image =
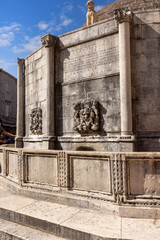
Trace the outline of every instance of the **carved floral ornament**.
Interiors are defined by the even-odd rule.
[[[36,108],[31,110],[31,116],[30,114],[31,118],[31,124],[30,129],[32,133],[36,135],[36,134],[38,135],[42,134],[42,109],[40,108]]]
[[[132,13],[130,8],[119,8],[121,9],[117,9],[113,12],[115,12],[115,18],[118,22],[119,23],[126,22],[130,22],[132,19]]]
[[[17,58],[17,64],[19,65],[23,65],[24,63],[24,59]]]
[[[91,132],[96,131],[99,129],[99,105],[97,101],[93,100],[85,100],[87,101],[80,102],[75,105],[74,106],[74,125],[73,129],[81,133],[87,133]]]
[[[44,36],[41,38],[42,45],[46,47],[54,46],[58,41],[58,38],[57,37],[50,34],[48,34]]]

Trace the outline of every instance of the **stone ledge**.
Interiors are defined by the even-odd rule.
[[[112,136],[89,136],[83,137],[77,136],[79,137],[71,136],[67,136],[57,137],[58,141],[61,142],[72,142],[70,143],[75,142],[134,142],[136,139],[134,135],[130,135],[122,136],[118,135],[114,135]]]

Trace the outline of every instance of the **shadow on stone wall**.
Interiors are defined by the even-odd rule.
[[[160,55],[159,51],[160,45],[159,23],[149,16],[153,23],[147,24],[138,17],[134,15],[134,21],[133,25],[131,29],[131,50],[132,88],[133,126],[133,130],[134,134],[138,137],[137,142],[137,151],[160,151],[160,145],[159,141],[160,137],[160,129],[159,125],[160,119],[160,102],[159,98],[160,88],[159,74],[160,64]],[[146,18],[150,18],[147,15]]]

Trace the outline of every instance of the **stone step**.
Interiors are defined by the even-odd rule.
[[[118,217],[109,215],[103,214],[97,211],[90,210],[79,208],[69,206],[56,203],[46,202],[48,201],[42,201],[17,195],[6,195],[0,198],[0,218],[5,220],[35,229],[41,230],[57,236],[75,240],[105,240],[114,240],[120,239],[121,233],[120,229],[121,225],[121,222]]]
[[[15,195],[0,188],[0,219],[3,221],[2,219],[9,221],[14,224],[21,225],[35,231],[34,228],[47,234],[47,233],[56,239],[56,236],[62,238],[76,240],[139,240],[143,239],[148,240],[159,240],[160,232],[160,221],[158,218],[152,219],[139,219],[134,217],[130,218],[119,216],[116,214],[88,209],[80,208],[52,202],[39,200],[19,195]],[[12,231],[3,229],[2,234],[9,234],[13,235]],[[20,235],[18,239],[24,239]],[[17,240],[18,238],[12,238]]]
[[[54,235],[45,232],[39,231],[39,230],[24,226],[19,224],[4,220],[5,219],[0,219],[0,240],[65,240],[65,238],[58,237]]]

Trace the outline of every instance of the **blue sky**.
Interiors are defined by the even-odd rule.
[[[58,36],[62,34],[76,29],[81,27],[86,20],[86,16],[87,10],[86,4],[87,0],[44,0],[9,0],[3,1],[1,0],[0,28],[0,67],[14,76],[17,77],[17,58],[24,58],[39,47],[41,46],[41,37],[48,33]],[[115,1],[116,0],[95,0],[95,10],[98,11],[103,7]]]

